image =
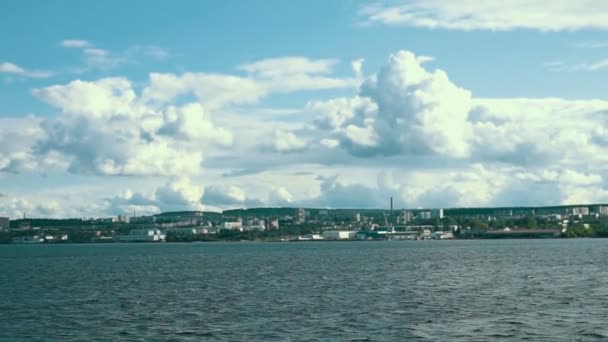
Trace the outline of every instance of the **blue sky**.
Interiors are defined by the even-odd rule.
[[[442,0],[346,1],[129,1],[77,2],[55,1],[4,1],[0,7],[0,186],[0,214],[11,215],[24,211],[51,216],[113,215],[138,209],[142,212],[269,205],[341,207],[352,205],[352,194],[365,197],[359,204],[381,208],[389,194],[399,198],[403,207],[549,204],[604,201],[604,138],[608,77],[608,7],[603,1],[557,1],[519,0],[511,2],[465,0],[458,5]],[[529,194],[516,189],[536,187],[539,193]]]

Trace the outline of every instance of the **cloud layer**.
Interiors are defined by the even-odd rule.
[[[376,4],[365,6],[359,12],[367,22],[435,29],[480,30],[495,30],[532,29],[546,31],[597,29],[608,30],[608,23],[605,19],[608,12],[608,3],[601,0],[584,0],[580,1],[560,0],[547,1],[541,0],[484,1],[472,0],[450,1],[438,0],[404,0],[395,2],[382,1]]]
[[[86,216],[125,213],[154,213],[170,210],[202,210],[269,205],[329,207],[385,207],[387,197],[393,196],[400,207],[446,207],[500,205],[541,205],[608,201],[607,163],[608,101],[552,98],[482,98],[451,80],[446,71],[427,67],[430,57],[418,56],[409,50],[392,53],[376,73],[363,75],[363,60],[352,62],[353,75],[338,75],[334,70],[339,60],[292,57],[266,59],[238,65],[233,75],[200,72],[172,73],[151,73],[147,81],[137,84],[124,77],[79,80],[34,89],[33,94],[56,110],[56,115],[0,119],[0,178],[10,179],[24,175],[65,179],[81,177],[92,184],[104,183],[91,191],[73,189],[55,197],[55,189],[43,189],[42,194],[20,193],[17,186],[3,190],[0,205],[7,214],[16,215],[23,211],[46,216]],[[300,108],[267,108],[263,101],[268,97],[288,93],[306,93],[310,100]],[[352,96],[319,96],[310,90],[335,89],[351,91]],[[88,46],[85,42],[73,41],[63,46],[80,48]]]

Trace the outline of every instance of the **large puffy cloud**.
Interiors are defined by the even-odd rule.
[[[5,216],[15,218],[21,218],[25,215],[27,217],[45,217],[56,218],[65,217],[66,213],[57,201],[37,201],[34,199],[29,199],[20,197],[4,196],[0,198],[0,216]]]
[[[199,182],[187,177],[176,177],[155,188],[150,192],[136,192],[127,190],[118,195],[106,199],[106,205],[105,212],[112,214],[129,214],[135,212],[141,214],[151,214],[170,211],[195,210],[215,211],[238,207],[258,207],[264,205],[264,196],[256,193],[256,191],[250,188],[245,189],[236,185],[221,184],[204,186]]]
[[[340,98],[309,103],[308,109],[321,114],[314,122],[317,131],[313,135],[318,138],[319,131],[325,133],[320,142],[327,147],[341,147],[357,157],[372,157],[392,155],[413,156],[424,156],[446,161],[454,159],[504,163],[517,165],[538,166],[556,164],[572,167],[582,159],[600,162],[605,160],[605,136],[607,124],[608,101],[596,100],[567,100],[556,98],[528,99],[492,99],[474,98],[470,92],[453,84],[442,70],[429,71],[424,68],[424,61],[410,52],[404,51],[391,55],[387,64],[381,71],[364,82],[358,96],[351,98]]]
[[[164,124],[158,131],[159,134],[166,135],[187,140],[203,141],[208,140],[216,142],[223,145],[232,145],[232,133],[224,128],[215,127],[210,120],[209,116],[204,109],[199,103],[191,103],[180,107],[170,106],[164,113]]]
[[[469,152],[468,137],[470,133],[467,117],[471,108],[471,93],[453,84],[448,78],[446,73],[440,70],[429,72],[422,65],[424,61],[409,51],[402,51],[390,56],[388,63],[378,74],[363,83],[359,96],[350,100],[342,99],[313,104],[313,108],[321,109],[330,107],[330,111],[317,121],[323,127],[331,128],[333,136],[341,141],[341,145],[355,155],[368,156],[402,154],[435,154],[456,157],[466,156]]]
[[[592,162],[596,168],[606,160],[604,136],[606,135],[607,123],[605,117],[608,112],[608,102],[599,100],[568,100],[553,98],[543,99],[479,99],[475,101],[476,106],[472,109],[469,120],[473,127],[474,134],[472,141],[474,154],[484,160],[494,160],[512,164],[525,165],[532,167],[536,165],[544,166],[554,164],[570,167],[583,166]]]
[[[548,31],[590,29],[608,29],[608,23],[605,19],[608,12],[608,4],[601,0],[585,0],[581,1],[559,0],[548,1],[537,0],[488,1],[468,0],[455,1],[433,0],[404,0],[395,2],[389,2],[385,1],[363,7],[359,13],[369,22],[416,27],[467,30],[475,30],[480,29],[491,30],[532,29]]]
[[[201,148],[208,144],[231,144],[231,132],[215,126],[198,102],[178,107],[155,107],[145,105],[137,96],[130,82],[123,78],[108,78],[93,82],[77,80],[65,85],[58,85],[33,91],[37,96],[62,110],[62,115],[42,121],[41,125],[46,137],[37,143],[36,151],[41,155],[47,155],[54,152],[60,153],[70,160],[70,171],[77,173],[89,173],[107,175],[163,175],[196,174],[200,172],[203,155]]]
[[[30,152],[33,138],[35,138],[41,133],[38,127],[39,119],[31,118],[0,118],[0,171],[16,172],[24,170],[32,170],[36,167],[35,159],[31,157]]]
[[[50,104],[61,109],[63,113],[71,115],[85,115],[90,117],[103,118],[111,118],[117,116],[129,116],[138,114],[135,101],[136,95],[129,80],[118,77],[111,78],[106,78],[93,82],[77,80],[73,81],[66,85],[57,85],[34,90],[34,94]]]
[[[44,136],[44,132],[40,127],[41,119],[33,116],[17,118],[0,118],[0,173],[5,172],[13,173],[30,172],[40,172],[44,173],[56,169],[65,167],[65,160],[59,153],[49,153],[43,156],[39,156],[33,151],[37,140]]]
[[[429,72],[422,66],[423,61],[410,52],[402,51],[391,56],[386,67],[381,70],[376,77],[369,80],[362,85],[361,95],[372,99],[378,105],[378,119],[372,124],[379,139],[379,148],[384,151],[403,150],[415,152],[428,151],[446,155],[461,156],[467,153],[466,139],[467,131],[466,121],[470,105],[471,96],[470,92],[455,85],[448,78],[446,73],[441,70]]]
[[[163,209],[174,208],[186,208],[198,210],[203,210],[204,208],[200,203],[204,193],[204,188],[198,185],[192,183],[190,179],[185,177],[179,177],[169,182],[162,187],[158,188],[156,192],[156,199],[163,205]]]

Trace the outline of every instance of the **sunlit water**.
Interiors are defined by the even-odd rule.
[[[387,341],[409,340],[414,341],[584,341],[608,339],[608,240],[432,241],[382,242],[143,244],[79,245],[0,245],[0,341],[84,341],[88,340],[163,341],[171,340],[210,341],[336,340]]]

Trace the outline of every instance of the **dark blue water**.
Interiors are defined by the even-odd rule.
[[[276,341],[351,340],[384,341],[587,341],[608,339],[608,240],[590,240],[432,241],[312,243],[111,244],[107,245],[0,245],[0,341],[79,341],[94,340],[117,341]]]

